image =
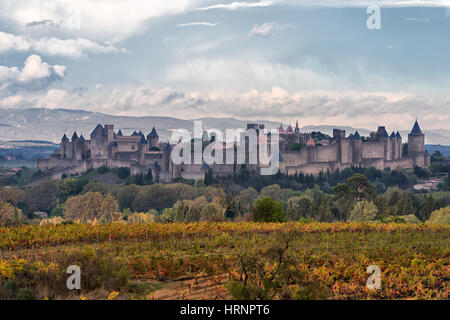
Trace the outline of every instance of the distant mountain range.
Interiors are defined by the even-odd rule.
[[[154,125],[162,139],[168,140],[172,131],[182,128],[193,130],[193,120],[202,120],[204,128],[228,129],[245,128],[248,122],[263,123],[268,128],[279,128],[280,122],[257,120],[250,121],[231,118],[203,118],[186,120],[170,117],[148,116],[141,117],[119,116],[80,110],[33,108],[30,109],[0,109],[0,141],[23,140],[39,140],[55,142],[59,142],[65,132],[70,138],[73,132],[82,133],[88,140],[90,134],[97,124],[114,124],[116,130],[121,129],[124,134],[130,134],[135,130],[148,134]],[[450,130],[427,130],[423,128],[426,138],[426,144],[450,145]],[[336,125],[337,126],[306,126],[301,128],[302,132],[319,131],[331,135],[333,128],[345,129],[348,133],[354,132],[356,128]],[[371,130],[361,128],[357,129],[361,135],[368,135]],[[405,142],[409,131],[400,131]],[[372,131],[377,129],[373,127]]]

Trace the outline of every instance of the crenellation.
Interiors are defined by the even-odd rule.
[[[70,141],[64,133],[59,150],[55,150],[49,159],[38,159],[37,168],[55,175],[80,173],[103,166],[114,168],[129,167],[132,174],[147,173],[151,171],[154,181],[168,182],[175,178],[196,179],[204,177],[206,171],[212,169],[214,176],[229,176],[239,171],[241,164],[221,164],[215,163],[209,166],[205,164],[184,163],[176,165],[172,162],[171,155],[174,145],[167,142],[161,142],[155,128],[146,136],[141,132],[134,132],[129,136],[124,136],[121,130],[116,134],[113,125],[99,125],[91,132],[89,141],[75,132]],[[389,135],[382,125],[370,137],[364,138],[356,131],[347,137],[345,130],[333,129],[333,137],[326,140],[314,141],[311,133],[301,133],[297,122],[294,130],[291,125],[285,130],[281,125],[278,130],[279,136],[280,161],[279,168],[282,173],[290,175],[295,173],[316,174],[321,172],[341,170],[351,166],[364,167],[374,167],[378,169],[402,167],[411,169],[415,166],[425,167],[430,165],[430,157],[424,149],[424,136],[416,120],[411,132],[408,136],[408,154],[404,156],[402,152],[402,139],[399,132]],[[254,158],[249,155],[249,140],[245,135],[241,135],[241,142],[235,141],[233,155],[235,163],[239,157],[238,153],[245,150],[245,167],[254,175],[263,167],[259,162],[259,158]],[[253,129],[258,132],[257,150],[261,143],[269,143],[271,138],[267,139],[262,135],[265,129],[262,124],[247,124],[247,130]],[[227,144],[222,147],[225,161]],[[203,142],[203,149],[209,144],[209,140]],[[258,160],[255,165],[250,163],[253,159]],[[191,152],[192,160],[194,149],[192,145]],[[244,141],[243,149],[238,145]],[[296,151],[290,149],[296,145]]]

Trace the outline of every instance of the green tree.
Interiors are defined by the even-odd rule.
[[[363,174],[356,173],[358,174],[355,174],[346,180],[350,188],[350,192],[354,198],[355,200],[360,201],[363,199],[367,200],[373,198],[376,193],[375,188]]]
[[[63,203],[71,196],[77,195],[81,193],[82,192],[85,185],[89,183],[89,180],[86,178],[67,178],[62,180],[57,184],[56,191],[56,198],[58,203]]]
[[[376,206],[373,202],[365,201],[367,200],[361,200],[363,201],[356,202],[354,206],[352,211],[350,212],[349,221],[360,222],[366,222],[373,221],[378,213],[378,210]]]
[[[28,189],[26,189],[23,198],[23,202],[25,206],[25,210],[24,210],[27,214],[31,214],[36,211],[42,211],[50,213],[56,204],[56,193],[57,189],[58,181],[52,180],[47,180],[35,185]]]
[[[285,221],[285,214],[283,208],[283,206],[281,202],[274,201],[271,197],[264,197],[261,199],[256,200],[255,205],[252,209],[253,219],[258,222],[281,222]]]
[[[311,197],[307,196],[297,196],[289,199],[288,202],[287,216],[289,220],[297,221],[302,218],[311,218],[312,212],[313,200]]]

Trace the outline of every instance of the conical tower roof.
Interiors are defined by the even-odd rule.
[[[422,134],[422,132],[417,120],[416,120],[413,127],[411,131],[411,134]]]
[[[151,131],[147,136],[147,138],[154,138],[159,137],[159,136],[154,126]]]

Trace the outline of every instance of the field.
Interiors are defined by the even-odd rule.
[[[235,298],[248,299],[449,299],[450,268],[450,225],[358,223],[286,223],[282,224],[262,223],[125,224],[116,223],[109,225],[83,225],[71,224],[45,227],[27,226],[0,229],[0,295],[9,298],[17,292],[27,292],[37,299],[229,299]],[[68,290],[66,285],[68,265],[78,265],[81,269],[81,290]],[[371,264],[380,268],[381,288],[367,289],[366,284],[369,275],[366,270]]]

